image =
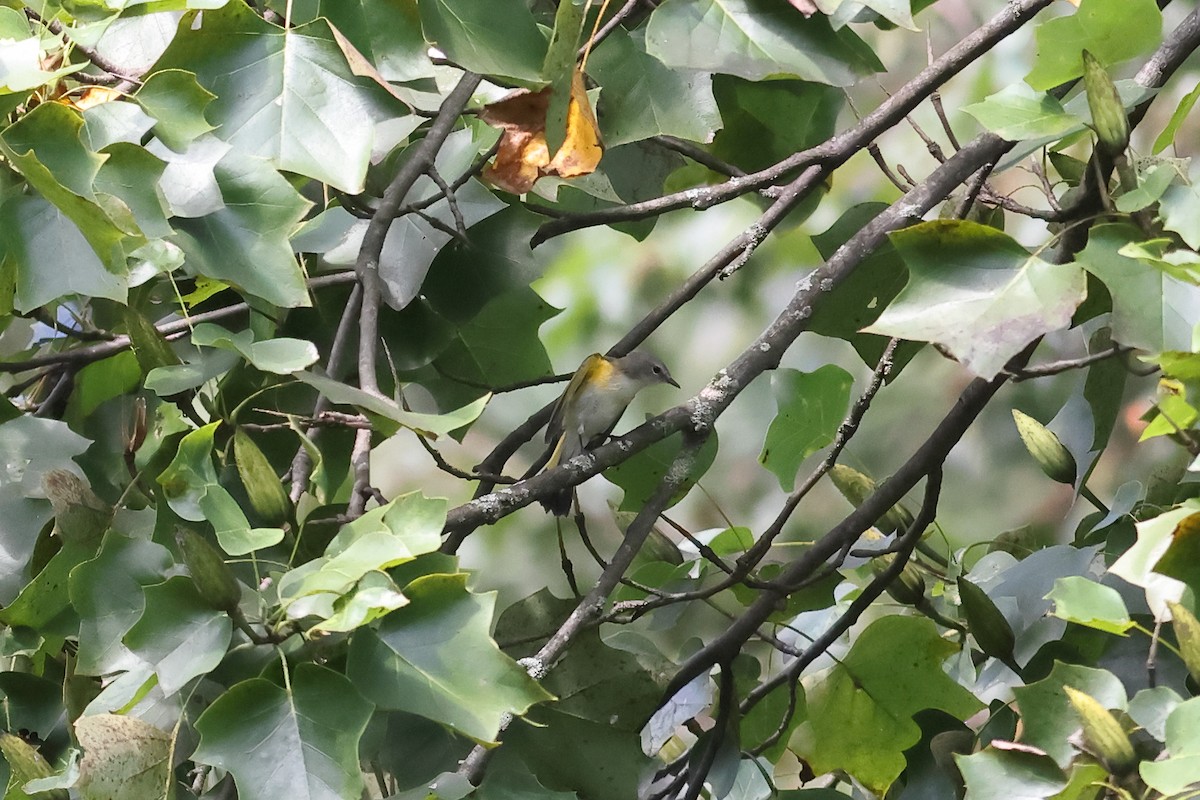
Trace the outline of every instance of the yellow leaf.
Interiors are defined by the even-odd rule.
[[[582,73],[576,70],[573,76],[571,94],[567,115],[567,128],[564,143],[552,159],[548,151],[545,134],[546,119],[551,90],[547,88],[536,92],[517,90],[498,102],[486,106],[480,116],[484,122],[503,131],[496,157],[483,173],[484,178],[500,189],[517,194],[528,192],[540,177],[551,175],[566,178],[582,176],[594,171],[603,153],[603,146],[595,116],[586,95]]]

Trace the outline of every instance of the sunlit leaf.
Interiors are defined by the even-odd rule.
[[[1030,253],[1017,242],[996,229],[973,222],[944,220],[919,224],[894,233],[890,238],[911,272],[909,282],[876,322],[865,331],[943,344],[973,373],[989,379],[1034,339],[1050,331],[1066,327],[1085,294],[1084,272],[1076,265],[1053,265]]]

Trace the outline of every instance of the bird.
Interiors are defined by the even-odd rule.
[[[662,383],[679,388],[665,364],[655,356],[642,351],[635,351],[621,357],[611,357],[596,353],[588,356],[577,369],[566,388],[555,404],[546,431],[547,450],[542,459],[547,470],[564,463],[588,450],[603,444],[636,394],[643,388]],[[559,517],[570,515],[574,490],[568,487],[540,501],[547,511]]]

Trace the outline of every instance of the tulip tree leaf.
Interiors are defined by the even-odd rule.
[[[618,27],[593,53],[589,62],[589,72],[601,83],[600,114],[604,121],[604,140],[609,147],[664,134],[699,142],[709,142],[723,123],[713,96],[711,77],[703,73],[672,70],[647,52],[643,35],[630,34]]]
[[[376,83],[354,75],[325,20],[319,19],[288,31],[266,22],[243,3],[229,3],[221,9],[186,13],[175,38],[156,66],[157,70],[174,69],[192,71],[200,85],[216,96],[203,115],[216,127],[221,138],[247,153],[268,158],[280,169],[303,174],[351,193],[361,192],[374,144],[376,124],[402,114],[405,108]]]
[[[1112,337],[1119,343],[1153,352],[1192,349],[1192,330],[1200,312],[1200,288],[1136,259],[1118,253],[1126,243],[1139,241],[1142,237],[1133,226],[1117,223],[1097,225],[1090,232],[1087,247],[1077,255],[1078,263],[1101,280],[1108,288],[1113,302]]]
[[[161,689],[168,695],[176,693],[193,679],[214,669],[225,656],[232,632],[232,625],[228,615],[215,609],[201,597],[191,577],[178,576],[145,589],[145,609],[142,616],[124,637],[124,643],[132,652],[153,666]]]
[[[983,101],[966,106],[962,110],[974,117],[989,131],[1011,141],[1047,137],[1062,136],[1083,124],[1082,120],[1067,112],[1057,98],[1045,93],[1036,93],[1021,84],[1015,84],[987,98]]]
[[[606,479],[625,490],[619,510],[624,511],[639,511],[655,492],[659,483],[666,475],[682,447],[682,435],[675,434],[654,444],[628,459],[612,467],[604,473]],[[691,470],[668,503],[668,507],[679,502],[704,475],[715,459],[718,448],[718,441],[715,431],[700,447]]]
[[[835,32],[823,14],[805,18],[787,5],[766,0],[697,0],[693,2],[668,2],[657,7],[651,17],[646,35],[647,51],[668,66],[736,75],[752,81],[787,76],[838,86],[847,86],[881,68],[874,56],[850,29]]]
[[[1047,90],[1083,74],[1082,50],[1086,49],[1104,66],[1120,62],[1151,50],[1160,43],[1162,34],[1162,14],[1154,0],[1084,0],[1073,14],[1049,20],[1036,28],[1037,54],[1033,68],[1025,80],[1035,90]]]
[[[143,614],[145,603],[143,587],[162,582],[173,563],[171,555],[162,545],[114,533],[107,535],[101,550],[95,558],[78,566],[71,574],[70,597],[81,618],[76,672],[87,675],[105,675],[132,668],[139,660],[122,642],[122,638]]]
[[[872,623],[855,641],[849,654],[838,664],[803,679],[808,714],[791,739],[790,747],[809,762],[819,775],[839,768],[881,794],[905,768],[904,751],[921,740],[920,728],[912,718],[919,710],[937,708],[963,721],[982,707],[978,699],[951,679],[942,669],[942,662],[959,649],[956,645],[940,637],[934,624],[924,617],[886,616]],[[880,652],[889,654],[888,658],[878,658]]]
[[[524,0],[427,0],[418,4],[422,23],[426,36],[453,61],[474,72],[535,81],[540,80],[547,44]]]
[[[1081,727],[1078,716],[1072,713],[1070,702],[1062,687],[1069,686],[1090,695],[1107,708],[1123,709],[1128,699],[1119,678],[1104,670],[1056,662],[1049,676],[1040,681],[1016,688],[1014,692],[1022,712],[1022,719],[1025,727],[1022,742],[1040,748],[1064,769],[1078,753],[1070,739]]]
[[[1040,800],[1057,796],[1068,786],[1068,779],[1050,758],[1036,753],[1002,750],[990,747],[977,753],[956,756],[956,761],[966,784],[969,797],[973,800]]]
[[[423,34],[416,0],[320,0],[319,12],[370,61],[384,78],[390,81],[403,82],[433,77],[434,69]]]
[[[358,760],[358,745],[373,709],[345,676],[316,664],[304,663],[296,668],[289,683],[281,687],[263,678],[252,678],[238,683],[222,695],[195,721],[202,740],[192,759],[230,771],[237,785],[238,796],[247,800],[275,800],[286,797],[307,800],[340,800],[361,795],[363,783]]]
[[[1041,335],[1067,326],[1086,291],[1084,272],[1076,264],[1053,265],[1033,255],[1014,240],[993,228],[969,221],[943,220],[923,223],[892,234],[891,239],[909,269],[909,282],[868,331],[901,338],[944,344],[969,370],[984,378],[992,378],[1016,354]]]
[[[84,800],[97,800],[162,797],[169,794],[172,781],[170,762],[173,735],[139,718],[112,714],[99,714],[82,717],[75,722],[76,735],[85,754],[79,765],[79,779],[77,785]]]
[[[1054,590],[1047,597],[1055,603],[1054,614],[1062,619],[1112,633],[1121,634],[1134,625],[1119,593],[1114,589],[1079,576],[1069,576],[1057,579]]]
[[[495,594],[478,595],[467,591],[465,574],[424,576],[403,587],[411,603],[385,616],[378,630],[359,629],[352,640],[347,671],[356,686],[379,707],[416,713],[443,724],[478,741],[494,740],[506,715],[524,713],[532,704],[552,699],[522,668],[501,652],[489,635],[495,600]]]
[[[853,381],[852,376],[840,367],[830,363],[809,374],[789,369],[776,370],[772,376],[772,386],[778,409],[777,415],[769,427],[759,461],[776,476],[785,492],[794,488],[796,471],[806,458],[830,444],[849,407],[849,394]]]

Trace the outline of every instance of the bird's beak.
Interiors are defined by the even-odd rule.
[[[671,377],[667,375],[666,379],[666,383],[676,388],[681,388],[679,384]]]

